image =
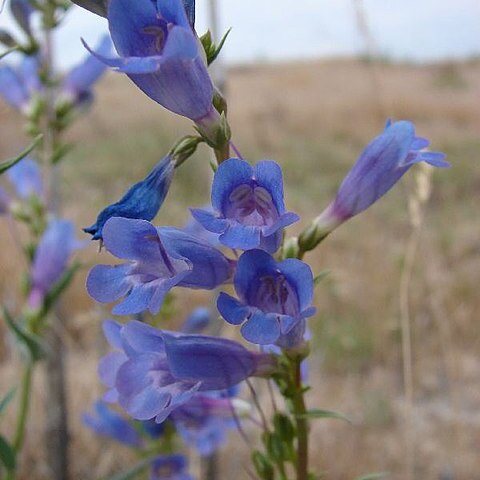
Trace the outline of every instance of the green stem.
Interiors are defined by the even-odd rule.
[[[33,372],[33,363],[29,360],[24,367],[23,377],[22,378],[21,391],[20,408],[18,414],[17,425],[13,445],[16,452],[20,451],[23,445],[26,421],[28,415],[30,394]]]
[[[294,360],[295,376],[295,395],[293,399],[293,406],[297,431],[297,438],[298,442],[297,449],[296,470],[297,480],[308,480],[308,420],[306,416],[307,412],[305,402],[301,374],[301,366],[302,358],[298,357]]]

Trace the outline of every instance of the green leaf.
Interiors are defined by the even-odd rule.
[[[358,477],[357,476],[355,480],[375,480],[385,478],[390,474],[387,472],[380,472],[378,473],[373,473]]]
[[[36,361],[45,357],[46,349],[39,337],[26,330],[14,320],[6,308],[3,306],[3,312],[7,325],[12,333],[13,333],[21,345],[25,347],[32,361]]]
[[[39,143],[43,135],[38,135],[35,139],[31,145],[21,152],[18,156],[14,158],[0,163],[0,174],[2,174],[12,167],[20,161],[32,151]]]
[[[0,415],[4,412],[6,408],[14,397],[16,390],[14,386],[0,401]]]
[[[15,451],[1,434],[0,437],[0,460],[9,472],[15,470],[16,462],[16,455]]]
[[[126,471],[106,478],[105,480],[130,480],[134,479],[137,475],[147,468],[156,457],[157,456],[152,456],[143,459],[136,463],[133,467]]]
[[[337,419],[347,421],[348,423],[352,423],[351,419],[344,415],[340,413],[333,411],[324,410],[316,409],[312,409],[307,411],[304,415],[298,415],[298,418],[318,419],[323,418]]]
[[[0,59],[2,59],[9,54],[19,50],[19,46],[15,46],[8,49],[0,54]]]

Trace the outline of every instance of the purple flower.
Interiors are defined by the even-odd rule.
[[[188,402],[173,412],[171,417],[178,432],[187,446],[195,448],[200,455],[206,456],[211,454],[225,444],[228,430],[237,426],[233,418],[234,412],[236,410],[235,399],[222,397],[219,393],[215,392],[209,395],[205,394],[197,394]]]
[[[120,58],[109,58],[91,51],[102,62],[120,72],[126,73],[137,86],[152,99],[174,113],[187,117],[203,125],[218,122],[220,117],[212,106],[213,88],[198,40],[189,23],[182,0],[155,1],[149,0],[110,0],[107,15],[112,39]]]
[[[153,418],[159,423],[163,421],[176,409],[191,400],[197,391],[205,392],[225,389],[237,384],[250,376],[271,373],[275,366],[274,356],[267,354],[250,352],[237,342],[220,338],[198,335],[175,334],[161,331],[140,322],[132,321],[121,327],[113,322],[108,323],[109,340],[121,351],[113,352],[124,357],[115,359],[110,355],[103,359],[99,369],[102,381],[110,388],[113,384],[119,404],[135,419],[146,420]]]
[[[212,312],[208,309],[203,307],[199,307],[194,309],[185,321],[182,326],[181,331],[184,333],[200,333],[208,327],[212,320]]]
[[[39,78],[38,70],[39,64],[37,57],[25,56],[19,66],[15,69],[8,65],[0,67],[0,94],[8,104],[17,110],[25,114],[29,113],[33,97],[43,93],[43,88]]]
[[[212,187],[211,201],[216,213],[212,213],[207,210],[191,209],[193,217],[208,230],[220,234],[219,241],[228,247],[246,250],[260,248],[271,253],[275,252],[280,246],[283,228],[299,220],[298,215],[285,211],[283,189],[283,179],[280,166],[272,161],[260,161],[254,168],[242,160],[234,158],[222,162],[215,174]]]
[[[226,281],[231,276],[232,264],[221,252],[207,244],[177,229],[170,227],[157,228],[145,220],[141,220],[113,217],[107,221],[103,229],[104,246],[115,256],[130,261],[117,266],[97,265],[91,270],[87,280],[87,290],[96,301],[107,303],[126,297],[123,301],[115,306],[112,311],[115,314],[124,315],[138,313],[147,309],[154,314],[158,313],[166,293],[174,286],[179,286],[196,289],[213,289]]]
[[[34,255],[31,273],[31,288],[28,300],[30,308],[38,308],[41,304],[45,296],[60,278],[66,269],[71,255],[80,245],[74,236],[74,226],[72,222],[64,220],[55,219],[51,220],[38,245]]]
[[[133,425],[120,415],[112,410],[102,401],[97,401],[94,405],[95,414],[84,413],[82,416],[83,423],[97,434],[101,436],[108,437],[130,447],[139,448],[143,445],[142,439]]]
[[[183,231],[189,234],[202,239],[213,246],[218,247],[220,243],[218,238],[219,234],[211,232],[205,229],[195,218],[191,218],[189,222],[183,227]],[[214,212],[211,207],[207,206],[202,210],[206,210],[210,213]]]
[[[445,153],[423,151],[431,143],[427,139],[416,136],[414,124],[408,121],[399,121],[392,123],[388,121],[383,133],[374,139],[365,149],[353,167],[343,181],[334,200],[316,220],[316,224],[327,232],[332,230],[342,223],[365,210],[390,190],[413,165],[421,162],[425,162],[436,167],[444,168],[450,165],[444,160]]]
[[[225,320],[234,325],[242,324],[241,333],[245,339],[256,344],[265,345],[277,342],[282,343],[287,342],[290,346],[303,339],[305,318],[315,314],[315,309],[311,305],[313,294],[313,277],[310,267],[298,259],[287,259],[277,263],[274,258],[262,250],[252,250],[244,253],[239,259],[234,279],[234,285],[239,301],[224,292],[220,293],[217,302],[217,308]],[[294,339],[286,340],[288,335],[294,335]]]
[[[17,23],[23,30],[28,35],[32,36],[31,25],[31,16],[35,11],[31,4],[30,0],[10,0],[10,8],[11,12]]]
[[[175,455],[158,456],[152,463],[150,480],[193,480],[193,477],[187,473],[188,463],[186,457],[179,454],[173,454]]]
[[[93,85],[96,83],[106,70],[106,65],[93,56],[89,55],[85,61],[71,70],[66,76],[63,81],[62,88],[62,93],[65,100],[78,106],[86,102],[90,103],[93,96],[91,92]],[[109,37],[105,36],[101,41],[97,49],[101,55],[109,55],[112,50],[112,43]]]
[[[100,212],[95,223],[91,226],[83,230],[92,235],[92,240],[102,239],[102,231],[105,224],[108,219],[114,217],[121,217],[135,219],[152,220],[157,214],[168,192],[174,173],[174,162],[171,156],[165,156],[153,169],[145,179],[133,185],[118,202],[108,206]]]
[[[39,165],[36,161],[29,157],[26,157],[18,163],[8,170],[7,174],[10,181],[14,186],[18,196],[23,199],[27,199],[33,195],[42,198],[44,193],[42,179]]]

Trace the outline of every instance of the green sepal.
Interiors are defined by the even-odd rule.
[[[272,464],[268,458],[264,454],[257,450],[252,453],[252,462],[257,473],[262,480],[274,480],[274,468]]]
[[[46,354],[46,348],[38,336],[28,331],[15,321],[5,307],[2,308],[6,323],[10,330],[14,335],[19,343],[25,350],[30,360],[34,362],[43,359]]]
[[[5,467],[8,471],[14,471],[16,466],[16,452],[12,447],[2,435],[0,435],[0,461]]]
[[[286,415],[282,413],[276,413],[273,418],[273,422],[275,430],[279,434],[281,438],[287,442],[291,442],[295,438],[296,430],[294,425],[290,418]]]
[[[345,421],[349,423],[353,423],[351,419],[344,415],[340,413],[333,411],[324,410],[316,409],[310,409],[305,414],[297,416],[299,418],[316,419],[324,418],[337,419]]]
[[[217,46],[214,42],[210,30],[208,30],[205,34],[200,37],[201,42],[205,52],[207,61],[207,65],[209,65],[216,59],[223,47],[227,38],[230,33],[232,29],[230,27],[224,35]]]
[[[18,155],[14,158],[0,163],[0,174],[2,174],[12,167],[20,161],[30,153],[39,143],[43,135],[38,135],[35,139],[30,146],[29,146]]]
[[[16,388],[14,386],[0,401],[0,415],[2,415],[14,397],[16,392]]]
[[[181,138],[171,149],[170,154],[175,161],[175,168],[177,168],[187,160],[191,156],[195,153],[197,148],[199,144],[205,141],[201,136],[192,135],[188,135]]]
[[[70,144],[66,143],[68,144],[63,144],[56,147],[51,158],[51,163],[54,165],[58,163],[74,148],[73,144]]]
[[[0,28],[0,43],[1,43],[9,49],[5,52],[2,52],[2,54],[0,54],[0,59],[7,55],[13,51],[18,50],[18,43],[12,35],[6,30],[2,28],[1,30]]]

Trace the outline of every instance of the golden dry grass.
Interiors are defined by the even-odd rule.
[[[372,65],[358,61],[332,61],[291,65],[236,68],[228,73],[229,108],[235,143],[250,161],[273,157],[284,166],[288,208],[302,214],[302,226],[325,206],[338,184],[367,141],[381,130],[386,116],[415,120],[419,134],[431,138],[434,149],[447,151],[453,169],[434,173],[434,193],[429,203],[410,289],[412,317],[416,478],[468,480],[479,478],[480,406],[480,337],[478,326],[480,268],[478,212],[480,185],[480,64],[424,66],[378,64],[374,66],[379,84],[372,83]],[[330,420],[315,422],[311,450],[314,463],[333,480],[347,480],[372,471],[389,471],[392,479],[402,479],[405,454],[402,413],[404,409],[399,324],[399,280],[410,230],[406,195],[408,184],[404,183],[369,211],[345,225],[308,258],[316,272],[330,270],[332,274],[317,288],[316,303],[320,314],[310,322],[314,337],[310,374],[313,387],[308,399],[310,406],[340,411],[354,418],[352,425]],[[100,208],[118,198],[128,185],[142,177],[151,165],[165,153],[176,136],[190,132],[188,122],[171,116],[141,94],[124,78],[110,74],[102,81],[94,109],[69,134],[79,144],[63,167],[64,213],[82,227],[91,223]],[[80,424],[79,415],[101,391],[95,375],[96,361],[105,348],[99,337],[99,311],[83,291],[85,268],[67,294],[68,313],[63,336],[68,348],[68,395],[72,421],[72,478],[90,480],[128,465],[129,456],[124,449],[96,438]],[[178,172],[175,184],[156,222],[180,225],[188,218],[186,206],[203,204],[208,198],[209,173],[207,151],[203,149]],[[44,460],[42,374],[37,375],[24,458],[24,479],[49,479]],[[13,305],[17,302],[18,256],[3,222],[0,237],[1,300]],[[234,433],[222,459],[222,479],[247,479],[241,466],[248,451]],[[21,122],[2,106],[1,157],[13,154],[24,141],[17,133]],[[12,345],[5,338],[0,347],[0,394],[17,381]],[[179,290],[178,318],[205,297],[196,293],[185,298]],[[0,420],[2,433],[11,431],[14,407]],[[94,245],[80,256],[87,265],[99,260]]]

